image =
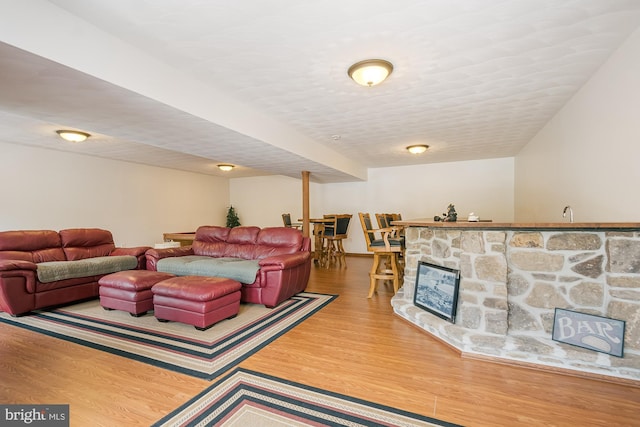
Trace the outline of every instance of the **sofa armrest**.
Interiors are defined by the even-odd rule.
[[[297,266],[306,262],[310,259],[310,252],[296,252],[298,253],[290,254],[273,256],[265,258],[259,261],[259,265],[261,269],[269,270],[286,269],[291,268]]]
[[[195,255],[191,246],[182,246],[182,247],[159,249],[148,249],[145,254],[146,256],[146,269],[152,271],[157,271],[157,262],[161,259],[171,257],[180,257],[182,256]]]
[[[116,248],[109,254],[112,256],[121,256],[125,255],[134,256],[137,258],[137,265],[136,269],[141,270],[146,269],[146,257],[145,255],[147,250],[152,248],[149,246],[138,246],[140,247],[120,248]]]
[[[0,272],[7,271],[26,270],[37,271],[37,264],[33,263],[33,262],[21,260],[16,260],[4,259],[0,261]]]
[[[152,248],[149,246],[138,246],[140,247],[119,248],[115,248],[110,255],[117,256],[129,255],[138,257],[145,254],[147,250]]]
[[[0,260],[0,310],[15,316],[31,311],[35,306],[35,289],[37,265],[29,261],[19,260]]]

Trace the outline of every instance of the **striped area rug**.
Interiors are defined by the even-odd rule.
[[[450,423],[335,393],[303,385],[253,371],[238,368],[153,425],[155,427],[184,426],[216,426],[235,427],[258,426],[262,427],[319,426],[457,426]]]
[[[21,317],[12,317],[5,313],[0,313],[0,321],[9,324],[174,371],[209,380],[232,368],[312,315],[333,300],[337,296],[311,293],[300,293],[272,309],[256,304],[241,304],[238,316],[218,323],[206,331],[196,330],[193,326],[175,322],[160,323],[151,313],[137,319],[122,311],[105,311],[97,299],[49,311],[40,311]]]

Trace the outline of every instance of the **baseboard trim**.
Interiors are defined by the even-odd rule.
[[[344,255],[354,257],[368,257],[373,258],[373,254],[371,253],[347,253]]]
[[[353,257],[362,257],[373,258],[373,254],[371,253],[345,253],[346,256]],[[310,252],[315,256],[315,252],[313,251]]]

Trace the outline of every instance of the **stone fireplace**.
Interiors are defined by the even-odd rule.
[[[640,226],[591,224],[553,224],[535,225],[464,223],[431,223],[419,220],[398,222],[405,226],[406,260],[404,284],[391,301],[396,313],[468,356],[495,358],[503,361],[524,363],[640,381]],[[622,320],[626,322],[624,353],[622,358],[551,340],[555,307]],[[456,323],[447,322],[415,306],[413,298],[418,260],[461,270],[461,276]]]

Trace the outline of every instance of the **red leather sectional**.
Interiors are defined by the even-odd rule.
[[[124,269],[123,264],[131,265],[131,269],[144,269],[146,263],[145,252],[151,247],[116,248],[110,231],[94,228],[64,229],[58,232],[51,230],[25,230],[0,232],[0,310],[15,315],[21,315],[33,310],[69,303],[98,296],[99,292],[98,280],[105,275]],[[54,269],[58,276],[58,280],[41,281],[38,274],[38,264],[41,264],[41,276],[46,266]],[[71,273],[64,277],[65,266],[73,266]],[[124,259],[123,263],[116,263],[115,256]],[[87,275],[82,275],[83,269],[81,263],[86,267]]]
[[[259,260],[259,270],[253,283],[242,283],[241,294],[241,302],[263,304],[268,307],[274,307],[297,293],[304,291],[309,280],[311,264],[311,243],[309,238],[303,236],[299,230],[285,227],[273,227],[261,228],[253,226],[242,226],[231,228],[216,226],[202,226],[197,229],[194,241],[191,246],[163,249],[151,249],[146,252],[147,270],[157,271],[157,262],[167,257],[176,257],[192,255],[207,256],[214,258],[238,258],[248,260]]]

